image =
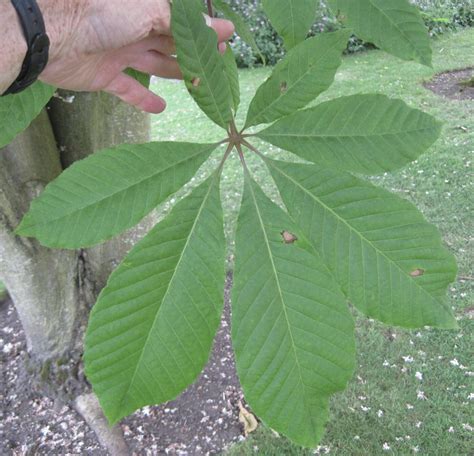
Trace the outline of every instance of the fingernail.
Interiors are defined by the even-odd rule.
[[[206,25],[209,27],[213,26],[212,25],[212,18],[208,15],[203,13],[204,19],[205,17]]]

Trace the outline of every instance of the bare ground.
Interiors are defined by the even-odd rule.
[[[474,100],[474,87],[465,86],[465,82],[474,77],[474,68],[467,68],[460,70],[445,72],[437,74],[433,79],[425,83],[424,86],[437,94],[450,99],[459,100]]]
[[[238,404],[242,397],[236,374],[230,339],[230,321],[229,291],[231,283],[230,277],[226,287],[226,308],[210,361],[198,381],[176,400],[158,407],[146,407],[122,422],[122,427],[132,455],[165,455],[196,456],[219,453],[229,445],[244,438],[238,418],[239,413]],[[94,434],[71,406],[57,403],[24,387],[26,345],[22,328],[12,303],[7,301],[0,305],[0,455],[37,455],[70,454],[105,455]]]

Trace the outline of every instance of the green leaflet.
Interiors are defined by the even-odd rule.
[[[124,72],[128,75],[132,77],[142,84],[144,87],[149,88],[150,84],[151,77],[147,74],[136,70],[135,69],[129,68]]]
[[[335,74],[341,63],[343,50],[347,47],[347,43],[351,33],[344,30],[333,33],[326,33],[307,40],[292,49],[284,59],[277,64],[268,80],[260,86],[250,105],[247,117],[246,127],[252,126],[263,123],[269,123],[292,113],[305,106],[330,87],[334,80]]]
[[[263,7],[274,27],[277,31],[284,39],[285,45],[288,50],[295,46],[304,40],[314,22],[316,13],[316,9],[318,2],[317,0],[263,0]]]
[[[388,324],[417,329],[426,325],[450,329],[458,327],[446,300],[446,288],[456,278],[456,265],[454,257],[442,246],[441,238],[436,228],[426,222],[423,216],[411,203],[344,172],[310,165],[294,164],[270,160],[266,161],[286,206],[297,224],[322,256],[350,301],[365,314]]]
[[[0,98],[0,149],[6,146],[20,133],[27,128],[34,119],[38,116],[55,92],[55,88],[39,82],[36,83],[23,92],[18,94],[6,96]]]
[[[426,151],[437,139],[441,131],[441,124],[431,116],[420,111],[409,107],[401,100],[393,100],[383,95],[354,95],[335,99],[296,113],[280,120],[258,134],[260,138],[295,154],[304,159],[320,165],[366,174],[378,174],[400,168],[413,161]]]
[[[33,202],[30,209],[17,230],[17,234],[38,239],[42,244],[49,247],[74,249],[91,246],[104,241],[132,227],[159,204],[189,181],[215,148],[217,144],[196,144],[172,142],[160,142],[141,145],[124,145],[94,154],[86,159],[76,163],[62,173],[55,181],[48,185],[42,195]]]
[[[286,213],[267,198],[255,182],[246,174],[244,194],[236,233],[236,258],[232,305],[232,334],[238,373],[245,395],[253,410],[266,424],[301,445],[313,447],[320,441],[328,415],[328,401],[331,394],[343,389],[353,373],[355,359],[354,324],[342,293],[317,255]],[[295,242],[286,244],[283,235],[298,237]]]
[[[112,275],[91,314],[86,340],[85,363],[86,373],[110,422],[114,423],[142,406],[161,403],[173,399],[196,379],[207,361],[223,307],[223,294],[225,278],[225,243],[218,176],[215,174],[176,205],[168,217],[159,224],[136,246]]]
[[[265,58],[262,54],[249,27],[242,17],[232,9],[230,5],[227,4],[225,0],[214,0],[213,3],[217,10],[218,10],[228,19],[232,21],[235,27],[235,31],[241,38],[244,41],[259,55],[263,63],[265,63]]]
[[[425,65],[431,66],[432,52],[428,33],[418,8],[406,0],[329,0],[329,5],[334,12],[341,15],[343,20],[353,29],[358,37],[400,58],[407,60],[415,60]]]
[[[234,55],[232,49],[228,45],[226,51],[223,57],[224,61],[224,66],[225,74],[228,80],[229,87],[231,92],[233,104],[233,109],[234,113],[237,113],[239,107],[240,101],[240,94],[239,77],[238,70]]]
[[[217,50],[218,42],[216,32],[208,27],[202,14],[200,4],[194,0],[174,0],[172,10],[172,30],[176,45],[178,61],[188,90],[205,114],[218,125],[226,130],[232,118],[231,104],[232,98],[225,72],[223,59]]]

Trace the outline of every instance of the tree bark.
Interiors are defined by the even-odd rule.
[[[32,199],[39,195],[48,183],[60,174],[62,169],[52,129],[47,115],[44,111],[32,124],[29,129],[20,135],[7,147],[0,151],[0,277],[4,282],[15,305],[25,332],[29,352],[40,361],[61,357],[72,348],[76,323],[80,310],[78,304],[77,253],[68,251],[52,251],[42,247],[35,241],[14,236],[14,230],[27,210]]]
[[[83,159],[92,153],[107,148],[126,143],[133,144],[150,142],[150,121],[149,116],[121,102],[116,98],[104,93],[95,94],[89,93],[76,93],[65,91],[59,91],[58,96],[51,102],[49,113],[61,154],[61,160],[65,168],[78,160]],[[85,267],[84,276],[95,298],[105,285],[110,274],[137,241],[142,238],[151,227],[155,219],[151,215],[138,226],[108,242],[82,252]]]
[[[26,336],[30,371],[37,374],[46,394],[54,394],[60,399],[70,401],[96,433],[101,444],[113,455],[129,454],[120,428],[108,426],[94,395],[89,393],[79,367],[84,331],[88,313],[111,273],[130,249],[151,227],[155,219],[152,214],[138,226],[109,242],[87,250],[75,251],[52,250],[41,247],[36,241],[15,236],[14,232],[33,199],[41,193],[46,185],[57,177],[65,168],[99,150],[124,143],[149,142],[150,123],[149,117],[105,94],[97,94],[60,92],[57,96],[25,132],[20,135],[7,147],[0,151],[0,278],[5,284],[19,315]]]

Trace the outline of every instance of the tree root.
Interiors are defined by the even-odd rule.
[[[110,427],[103,413],[98,400],[94,393],[78,396],[74,402],[74,406],[76,410],[84,419],[88,425],[95,433],[102,447],[108,451],[111,456],[130,456],[130,452],[123,435],[121,428],[118,426]]]

